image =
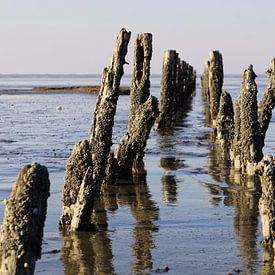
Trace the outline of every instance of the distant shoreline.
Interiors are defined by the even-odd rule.
[[[99,93],[100,89],[100,85],[82,85],[84,86],[78,85],[80,86],[41,86],[33,87],[32,89],[28,90],[22,90],[18,89],[10,90],[0,90],[0,95],[5,94],[10,94],[8,95],[17,94],[26,94],[47,93],[68,93],[66,92],[75,93],[79,92],[84,93]],[[121,86],[123,87],[120,87],[120,95],[129,95],[130,93],[130,87],[125,86]]]

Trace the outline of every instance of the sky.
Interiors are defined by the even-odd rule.
[[[140,0],[134,1],[118,0],[114,1],[104,0],[0,0],[0,74],[16,73],[21,74],[35,73],[40,74],[100,74],[108,64],[113,50],[118,32],[123,27],[132,32],[127,59],[130,65],[125,68],[125,73],[131,73],[133,60],[133,49],[134,39],[137,33],[149,32],[153,34],[153,54],[151,66],[151,74],[161,74],[163,54],[165,50],[174,49],[179,53],[181,59],[186,61],[190,64],[200,73],[211,49],[219,50],[223,54],[224,70],[225,74],[241,73],[249,64],[253,64],[257,74],[263,74],[275,54],[275,0],[172,0],[168,1],[160,0]]]

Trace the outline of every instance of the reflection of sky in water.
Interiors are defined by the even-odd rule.
[[[254,195],[255,183],[236,185],[236,177],[209,141],[210,129],[205,125],[204,106],[198,89],[197,94],[187,105],[182,119],[173,130],[162,135],[152,131],[146,150],[145,161],[147,172],[147,179],[137,180],[134,185],[125,182],[116,187],[111,188],[98,204],[100,209],[94,218],[105,229],[95,234],[74,235],[62,237],[58,230],[58,219],[61,212],[61,191],[65,169],[65,163],[75,142],[87,137],[89,132],[91,117],[96,101],[96,95],[82,94],[21,94],[0,96],[0,215],[2,219],[4,207],[3,199],[7,197],[11,189],[11,184],[15,179],[21,166],[36,161],[48,167],[51,181],[51,196],[48,202],[48,210],[43,247],[43,257],[37,264],[36,271],[40,274],[75,274],[82,270],[83,274],[94,271],[106,273],[128,274],[132,272],[146,271],[166,265],[170,266],[172,274],[180,274],[184,271],[207,274],[231,272],[235,266],[248,273],[260,270],[262,249],[259,243],[261,236],[260,224],[258,220],[258,197]],[[1,81],[0,88],[23,88],[41,85],[59,85],[99,84],[100,76],[41,77],[32,76],[27,79],[11,78]],[[119,142],[127,127],[129,96],[120,96],[114,130],[114,143]],[[240,76],[225,77],[225,88],[235,99],[239,92]],[[274,138],[271,134],[275,126],[273,117],[266,139],[265,153],[275,154]],[[159,97],[160,77],[151,77],[152,93]],[[264,90],[266,78],[259,77],[257,81],[260,92]],[[131,80],[129,76],[122,81],[127,86]],[[55,253],[46,253],[55,249],[61,252]],[[62,106],[62,111],[55,110],[58,105]]]

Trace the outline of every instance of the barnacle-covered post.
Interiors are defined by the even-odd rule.
[[[272,111],[275,105],[275,58],[273,58],[271,62],[270,68],[266,70],[266,73],[269,79],[268,87],[265,91],[259,104],[258,113],[258,119],[261,133],[262,145],[263,147],[264,145],[264,141],[267,130],[272,116]]]
[[[105,68],[103,72],[101,87],[97,102],[92,125],[89,142],[90,142],[91,153],[93,168],[93,177],[96,193],[100,192],[101,187],[105,174],[106,165],[112,144],[112,131],[114,123],[114,118],[116,111],[117,102],[120,94],[119,89],[121,79],[124,73],[123,66],[127,63],[125,59],[131,34],[124,29],[122,29],[119,34],[117,40],[117,44],[112,57],[109,67]],[[138,80],[142,75],[138,72]]]
[[[222,56],[220,52],[211,50],[209,54],[209,60],[205,64],[204,68],[204,72],[201,78],[202,93],[207,103],[209,110],[210,118],[212,126],[216,126],[216,118],[218,114],[219,110],[220,97],[222,92],[223,80],[224,76],[223,71],[223,61]]]
[[[34,274],[35,266],[36,261],[41,258],[41,249],[43,234],[44,223],[46,218],[47,206],[47,200],[49,196],[49,190],[50,186],[49,175],[46,167],[36,163],[26,166],[21,169],[15,184],[14,185],[10,196],[6,202],[6,207],[3,222],[1,226],[0,239],[0,246],[1,264],[0,273],[13,275],[18,274]]]
[[[178,53],[174,50],[169,50],[164,53],[162,72],[161,89],[160,110],[160,114],[156,122],[156,129],[163,130],[172,126],[174,122],[175,104],[176,104],[175,100],[176,88],[176,76],[178,60]]]
[[[144,152],[149,135],[152,127],[158,114],[158,99],[150,95],[150,63],[152,55],[152,36],[149,32],[142,34],[138,34],[135,41],[134,58],[134,69],[130,95],[130,111],[127,131],[116,148],[115,153],[115,158],[117,159],[118,169],[118,178],[129,178],[133,174],[141,174],[145,173],[143,161]]]
[[[259,203],[259,210],[262,221],[263,243],[264,245],[268,245],[273,246],[273,250],[275,247],[275,156],[265,156],[257,165],[256,171],[260,176],[261,181],[262,193]]]
[[[235,161],[237,169],[241,168],[240,169],[243,174],[253,175],[255,171],[255,164],[259,162],[263,157],[261,141],[260,128],[258,120],[257,88],[256,82],[255,81],[256,75],[253,70],[253,66],[251,65],[243,72],[243,79],[241,87],[241,93],[239,98],[237,99],[235,111],[235,138],[233,144],[234,149],[234,153],[233,158],[240,161]]]
[[[217,121],[216,126],[217,134],[216,136],[217,142],[225,153],[229,155],[230,150],[232,141],[234,140],[234,112],[233,105],[231,97],[229,93],[225,91],[223,91],[220,98],[219,109],[219,110],[216,121]]]
[[[131,33],[122,28],[117,38],[117,41],[110,64],[103,72],[101,86],[94,114],[89,140],[82,141],[76,144],[68,161],[67,162],[66,173],[62,196],[63,204],[62,214],[59,223],[61,229],[66,229],[72,231],[83,231],[93,229],[91,222],[91,217],[93,209],[94,197],[99,194],[104,177],[108,158],[112,144],[112,131],[119,93],[120,82],[124,72],[123,67],[126,63],[125,58]]]
[[[161,89],[160,110],[160,114],[156,121],[155,126],[156,130],[162,131],[171,128],[175,124],[177,119],[182,117],[181,115],[184,105],[196,88],[196,72],[193,67],[186,62],[180,60],[178,53],[174,50],[169,50],[164,52],[164,55],[162,72]]]

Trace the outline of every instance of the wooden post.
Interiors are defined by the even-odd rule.
[[[177,52],[173,50],[167,50],[164,54],[162,74],[161,87],[160,114],[156,121],[155,129],[162,131],[171,128],[175,123],[180,114],[184,104],[190,96],[195,90],[196,82],[196,72],[193,67],[184,61],[181,61],[179,57]]]
[[[60,228],[70,229],[71,224],[73,216],[74,216],[74,212],[82,182],[88,169],[92,167],[92,163],[89,143],[87,139],[76,144],[75,145],[72,152],[70,157],[66,163],[66,167],[65,182],[64,182],[62,198],[63,204],[62,213],[61,217],[59,221]],[[87,217],[88,222],[91,219]]]
[[[211,50],[209,54],[209,61],[206,62],[204,68],[204,72],[201,78],[202,93],[207,102],[209,109],[211,125],[216,126],[216,118],[218,114],[219,110],[219,106],[220,98],[222,92],[223,80],[224,75],[223,74],[223,63],[222,56],[219,51],[215,51]]]
[[[258,163],[256,170],[259,175],[261,180],[262,194],[259,203],[259,210],[262,221],[263,243],[264,245],[268,245],[273,246],[273,250],[275,247],[275,156],[265,156],[262,161]]]
[[[223,64],[222,55],[218,52],[220,51],[210,51],[209,58],[210,58],[209,79],[210,104],[211,116],[212,121],[215,126],[215,120],[219,110],[219,106],[220,98],[222,92],[223,80]]]
[[[201,87],[203,96],[205,99],[208,105],[210,105],[210,101],[209,86],[209,72],[210,62],[208,61],[206,61],[204,67],[204,71],[201,77]]]
[[[152,54],[152,35],[148,33],[143,34],[138,34],[135,41],[134,68],[130,97],[131,95],[130,111],[127,131],[116,148],[115,153],[115,157],[118,162],[118,178],[128,178],[132,176],[132,174],[141,174],[145,173],[143,161],[144,152],[151,129],[158,114],[158,100],[154,97],[150,95],[150,62]]]
[[[262,97],[258,110],[258,117],[261,133],[262,142],[262,146],[264,146],[264,141],[267,130],[272,116],[272,111],[275,105],[275,57],[271,62],[270,68],[266,71],[266,73],[269,79],[269,83],[267,88]]]
[[[217,136],[216,138],[218,143],[223,150],[225,152],[229,153],[232,141],[234,140],[234,113],[232,100],[230,94],[225,91],[223,91],[220,98],[219,109],[219,111],[217,117],[216,130],[217,128]]]
[[[164,53],[164,55],[162,72],[161,89],[160,110],[160,114],[156,122],[156,129],[163,130],[172,126],[174,117],[175,91],[175,81],[176,71],[178,56],[177,52],[173,50],[169,50]]]
[[[128,63],[125,61],[128,45],[130,39],[131,33],[126,31],[125,29],[122,29],[117,38],[117,44],[113,54],[111,62],[108,68],[105,68],[103,72],[101,87],[97,102],[93,120],[93,124],[91,128],[91,132],[89,141],[90,143],[91,152],[93,168],[93,176],[95,187],[95,192],[99,194],[105,174],[106,165],[112,144],[112,130],[114,123],[114,118],[116,110],[117,102],[119,95],[119,88],[121,79],[124,73],[123,66]]]
[[[1,226],[0,242],[1,267],[0,272],[2,274],[34,274],[36,260],[41,258],[41,249],[44,225],[47,209],[47,201],[49,194],[50,183],[47,168],[36,163],[26,166],[21,169],[15,184],[14,185],[10,196],[6,203],[6,207],[3,222]]]
[[[251,65],[244,71],[242,84],[241,87],[240,114],[241,125],[240,126],[240,136],[241,156],[240,154],[241,169],[242,173],[250,175],[254,175],[254,169],[255,163],[257,163],[261,160],[263,156],[259,128],[258,117],[257,110],[258,112],[257,95],[257,86],[255,82],[256,75],[253,70],[253,66]]]
[[[117,38],[116,48],[114,50],[110,64],[103,72],[102,81],[94,115],[89,141],[85,140],[75,145],[71,156],[67,163],[65,181],[63,189],[63,208],[61,217],[59,222],[60,227],[73,231],[84,231],[93,229],[91,222],[91,216],[93,209],[94,197],[100,193],[101,186],[104,178],[106,166],[112,143],[112,131],[117,102],[119,94],[120,81],[124,72],[123,67],[126,63],[125,58],[131,33],[122,28]]]

